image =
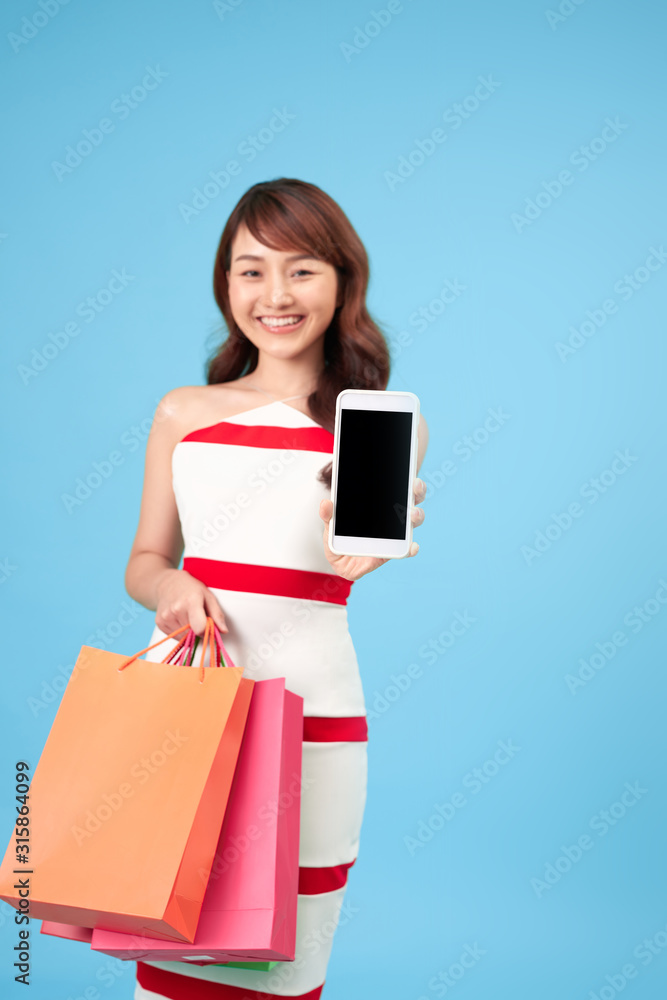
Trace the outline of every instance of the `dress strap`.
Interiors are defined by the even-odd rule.
[[[245,384],[249,387],[261,392],[268,397],[274,401],[283,402],[296,399],[305,398],[310,395],[309,393],[287,397],[279,401],[277,398],[260,387],[256,385],[246,382]]]

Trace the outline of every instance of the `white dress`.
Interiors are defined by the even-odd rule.
[[[363,692],[356,656],[348,628],[346,599],[352,585],[334,573],[324,554],[319,502],[331,494],[317,479],[318,471],[332,459],[333,435],[284,400],[275,400],[189,434],[173,449],[173,484],[185,546],[183,568],[206,584],[220,601],[229,630],[223,638],[234,660],[251,679],[286,677],[286,687],[304,698],[304,731],[296,959],[267,971],[233,969],[176,962],[138,962],[135,1000],[253,1000],[272,995],[319,1000],[346,888],[348,869],[357,857],[366,794],[368,733]],[[175,642],[171,640],[148,655],[161,660]],[[164,636],[156,626],[149,644]]]

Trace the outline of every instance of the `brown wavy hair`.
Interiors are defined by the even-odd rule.
[[[297,179],[279,178],[254,184],[244,193],[232,212],[224,228],[215,259],[213,283],[214,295],[227,327],[228,336],[207,363],[207,384],[216,384],[234,380],[253,371],[257,367],[258,351],[237,325],[231,312],[226,272],[230,270],[232,244],[239,226],[244,223],[255,238],[272,249],[308,252],[334,266],[338,275],[339,303],[324,338],[325,364],[315,389],[307,399],[312,418],[331,433],[334,429],[336,397],[345,388],[384,390],[389,380],[390,360],[388,345],[380,328],[370,317],[365,302],[369,276],[368,256],[358,235],[339,205],[319,187]],[[319,472],[318,479],[331,489],[331,462]]]

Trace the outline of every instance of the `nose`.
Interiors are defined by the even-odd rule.
[[[291,300],[291,296],[289,292],[285,287],[284,281],[281,276],[276,276],[268,283],[267,292],[268,300],[272,305],[277,307],[287,303]]]
[[[287,293],[283,287],[280,285],[274,287],[271,292],[270,296],[272,304],[277,305],[281,304],[283,301],[287,301],[289,297]]]

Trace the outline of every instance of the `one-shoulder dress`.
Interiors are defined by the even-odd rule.
[[[316,1000],[321,996],[336,928],[341,918],[349,868],[357,857],[366,796],[368,727],[359,666],[348,627],[346,602],[352,585],[333,571],[324,553],[319,503],[331,493],[318,479],[318,471],[332,459],[333,435],[285,400],[274,400],[190,433],[175,446],[172,459],[173,486],[185,545],[183,568],[210,588],[221,604],[229,630],[224,640],[234,660],[252,680],[285,677],[286,687],[304,698],[303,763],[296,958],[266,971],[200,966],[179,962],[138,962],[135,1000],[259,1000],[274,995]],[[148,656],[160,660],[175,641],[169,640]],[[156,627],[148,645],[165,635]]]

